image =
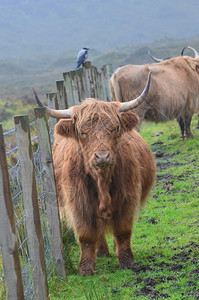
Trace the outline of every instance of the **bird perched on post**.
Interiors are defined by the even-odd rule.
[[[89,48],[83,47],[85,48],[82,48],[78,54],[76,64],[75,69],[78,69],[81,65],[81,64],[85,62],[88,56],[88,52]]]

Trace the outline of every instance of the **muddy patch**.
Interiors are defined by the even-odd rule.
[[[142,265],[136,262],[132,268],[132,271],[137,277],[131,280],[131,278],[120,287],[123,288],[127,288],[131,287],[136,288],[134,295],[138,297],[143,296],[148,297],[148,299],[169,298],[171,297],[161,289],[161,292],[158,288],[158,285],[164,283],[168,283],[174,287],[177,287],[178,277],[174,275],[177,273],[181,273],[180,277],[181,276],[187,278],[185,285],[187,288],[191,287],[193,288],[187,291],[187,295],[195,299],[199,299],[199,292],[197,284],[199,277],[198,257],[196,257],[199,249],[199,245],[196,243],[191,241],[188,245],[183,246],[179,248],[172,249],[177,252],[171,258],[169,263],[167,258],[161,254],[155,254],[147,258],[149,265]],[[187,264],[193,269],[189,272],[183,271],[184,265]],[[166,273],[171,274],[168,276],[162,276],[161,271],[166,271]],[[148,275],[141,277],[141,273]],[[165,260],[161,262],[156,262],[161,260]],[[156,274],[161,274],[160,277]],[[183,293],[178,295],[184,295]]]

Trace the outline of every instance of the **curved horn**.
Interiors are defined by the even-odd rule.
[[[156,62],[161,62],[165,60],[163,59],[159,59],[153,56],[152,55],[150,52],[150,50],[148,50],[148,55]]]
[[[192,50],[194,52],[195,56],[194,58],[199,57],[199,55],[197,51],[193,48],[190,46],[187,47]]]
[[[46,106],[40,101],[34,88],[33,86],[32,88],[33,92],[38,105],[43,108],[45,108],[46,112],[49,116],[57,119],[64,118],[71,118],[72,116],[72,108],[63,110],[57,110],[51,109]]]
[[[143,91],[140,96],[139,95],[136,99],[128,101],[129,102],[119,103],[121,104],[118,110],[121,112],[127,111],[131,109],[133,109],[140,105],[145,99],[148,93],[149,88],[150,84],[151,72],[152,74],[151,70],[148,75],[148,77],[146,85]]]
[[[199,53],[193,48],[191,46],[187,46],[187,48],[188,48],[194,52],[195,57],[193,58],[199,57]],[[181,52],[181,56],[183,56],[184,52],[185,48],[186,50],[186,45],[182,50]]]
[[[180,55],[183,56],[184,52],[184,51],[186,48],[186,46],[184,47],[183,48]]]

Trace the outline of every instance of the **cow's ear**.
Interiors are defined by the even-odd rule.
[[[137,115],[129,111],[127,112],[121,113],[121,118],[122,126],[125,131],[129,131],[135,127],[139,124],[139,119]]]
[[[61,119],[55,126],[55,134],[57,134],[67,137],[75,137],[75,133],[74,124],[71,119]]]
[[[191,68],[198,73],[199,73],[199,66],[198,61],[197,61],[192,58],[186,57],[185,59]]]

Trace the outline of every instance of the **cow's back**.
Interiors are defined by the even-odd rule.
[[[143,89],[149,72],[152,71],[150,87],[146,100],[138,107],[133,110],[140,117],[140,125],[145,117],[149,121],[159,122],[172,120],[181,116],[190,115],[197,112],[199,108],[198,93],[198,80],[194,70],[188,63],[188,57],[178,57],[154,64],[138,65],[127,65],[116,70],[113,74],[110,83],[111,93],[114,101],[126,102],[139,96]]]

